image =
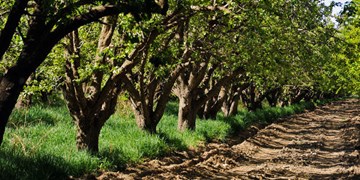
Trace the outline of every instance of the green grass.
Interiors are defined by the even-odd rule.
[[[196,125],[197,129],[195,132],[188,132],[181,133],[176,130],[177,126],[177,106],[175,102],[171,102],[169,105],[165,115],[158,126],[158,134],[152,135],[143,132],[137,128],[132,114],[119,115],[119,113],[112,116],[105,125],[101,132],[100,139],[100,151],[97,156],[93,156],[85,152],[77,152],[75,144],[75,128],[71,118],[65,106],[52,107],[34,106],[28,109],[15,110],[12,115],[7,129],[2,147],[0,149],[0,179],[63,179],[69,176],[73,176],[78,177],[88,173],[92,173],[104,170],[121,170],[128,164],[140,162],[147,158],[153,158],[164,155],[174,150],[184,150],[190,148],[195,148],[202,143],[214,140],[223,140],[228,136],[245,128],[254,123],[268,123],[278,118],[303,111],[306,108],[314,108],[310,104],[303,103],[303,104],[281,108],[267,108],[253,112],[242,111],[235,117],[226,118],[219,114],[217,120],[198,120]]]

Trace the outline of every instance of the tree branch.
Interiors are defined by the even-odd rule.
[[[226,83],[228,82],[234,77],[245,72],[245,71],[242,67],[238,67],[233,73],[222,78],[214,85],[213,86],[208,92],[198,98],[195,103],[196,103],[195,107],[201,107],[201,105],[205,103],[208,100],[214,96],[219,92],[221,87]]]
[[[1,32],[0,35],[0,61],[2,61],[2,58],[5,53],[7,50],[11,42],[11,40],[16,30],[16,28],[19,24],[21,16],[24,14],[27,3],[30,0],[16,0],[11,10],[4,28]]]

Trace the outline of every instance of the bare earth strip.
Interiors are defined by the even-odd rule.
[[[177,152],[170,156],[156,160],[152,160],[136,166],[127,168],[124,172],[105,172],[96,179],[360,179],[360,160],[359,156],[360,146],[360,99],[350,99],[348,100],[338,101],[319,108],[311,112],[295,115],[281,120],[260,130],[253,136],[245,140],[240,137],[227,143],[211,143],[198,150],[182,152]]]

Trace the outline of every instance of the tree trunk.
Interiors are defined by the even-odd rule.
[[[305,90],[297,88],[297,89],[294,90],[294,93],[290,99],[290,104],[293,104],[291,105],[299,103],[300,101],[304,99],[307,93],[307,90]]]
[[[219,110],[219,109],[212,108],[207,111],[206,112],[204,117],[207,119],[214,119],[212,120],[216,119],[217,114]]]
[[[253,84],[251,84],[245,91],[241,92],[241,97],[242,101],[249,111],[254,111],[262,108],[262,102],[265,98],[266,97],[265,94],[267,93],[262,94],[262,95],[258,92],[256,90],[256,86]]]
[[[199,109],[197,113],[197,116],[203,119],[207,119],[205,117],[205,107],[203,106],[200,108]]]
[[[227,116],[233,116],[237,114],[238,112],[239,97],[237,95],[237,98],[233,100],[233,101],[230,106]]]
[[[210,116],[211,106],[213,106],[215,102],[213,101],[215,100],[211,99],[209,100],[202,106],[201,107],[197,112],[198,117],[202,119],[210,119]]]
[[[75,118],[77,122],[77,126],[76,145],[78,150],[86,150],[90,152],[91,153],[97,153],[99,149],[98,147],[99,143],[99,137],[101,129],[103,125],[96,122],[100,122],[93,117],[90,117],[84,116],[86,117]],[[88,123],[91,122],[93,123]]]
[[[157,123],[152,123],[151,119],[150,118],[150,117],[142,115],[143,114],[135,113],[136,122],[139,128],[143,130],[152,134],[153,134],[157,133],[156,126],[157,128]],[[136,112],[138,112],[137,110]]]
[[[105,99],[103,103],[96,102],[93,104],[89,105],[91,101],[87,100],[82,96],[76,96],[76,94],[71,92],[74,92],[74,87],[69,81],[65,81],[65,85],[63,90],[65,99],[70,113],[77,127],[76,145],[79,150],[86,150],[92,153],[98,153],[99,135],[101,130],[104,124],[115,111],[115,109],[117,102],[117,96],[121,90],[115,89],[109,97]],[[83,104],[85,100],[87,103]]]
[[[222,109],[223,112],[225,117],[228,117],[236,115],[238,112],[239,97],[239,95],[235,95],[232,99],[232,100],[228,102],[224,102]]]
[[[117,100],[117,96],[112,98],[108,98],[103,104],[97,104],[93,106],[84,108],[81,107],[80,104],[70,92],[65,92],[70,90],[65,88],[64,89],[64,97],[66,101],[70,114],[76,125],[77,129],[76,141],[76,145],[78,150],[86,150],[92,153],[97,153],[99,149],[98,147],[100,131],[105,123],[114,112],[115,110]]]
[[[276,107],[277,103],[278,102],[277,97],[271,96],[272,95],[266,97],[266,98],[268,102],[271,107]]]
[[[48,97],[51,92],[50,93],[46,92],[43,92],[42,90],[40,97],[42,103],[47,104],[51,104],[49,100],[49,97]]]
[[[282,92],[282,88],[278,87],[276,88],[274,88],[270,90],[264,95],[268,102],[271,107],[276,107],[277,105]]]
[[[215,107],[217,104],[217,100],[216,102],[215,98],[211,98],[203,105],[204,109],[203,112],[200,114],[199,112],[198,114],[200,118],[205,119],[216,119],[216,116],[218,111],[216,107]]]
[[[19,57],[17,64],[10,68],[4,76],[0,77],[0,145],[1,145],[3,138],[5,127],[8,121],[10,115],[12,111],[16,104],[18,98],[25,85],[26,81],[39,64],[35,64],[28,65],[27,62],[32,62],[33,58],[26,59],[27,52],[23,52],[21,57]],[[39,59],[45,58],[44,54],[37,53],[39,54]]]
[[[32,96],[34,95],[30,94],[26,94],[28,95],[23,94],[23,96],[19,96],[18,100],[17,98],[17,104],[16,102],[15,108],[26,108],[30,107],[30,106],[32,103]],[[35,78],[35,74],[33,72],[32,74],[27,80],[25,84],[27,84]]]
[[[15,108],[19,109],[22,108],[26,108],[30,107],[30,106],[32,103],[32,96],[30,93],[29,95],[21,96],[20,95],[15,106]]]
[[[16,76],[11,76],[13,75],[6,74],[5,76],[1,77],[0,78],[0,145],[2,143],[6,125],[8,121],[10,115],[13,109],[22,90],[25,83],[26,78],[22,81],[17,78]]]
[[[158,122],[158,121],[152,119],[151,112],[146,111],[146,112],[140,107],[136,107],[132,104],[136,121],[138,127],[143,130],[152,134],[154,134],[156,133],[156,129]]]
[[[209,99],[206,103],[203,115],[203,118],[208,119],[216,119],[217,114],[221,109],[221,108],[227,97],[226,94],[227,88],[225,87],[221,87],[220,89],[219,87],[219,92],[215,93],[219,95]]]
[[[243,91],[250,86],[250,83],[238,83],[244,81],[244,80],[241,76],[240,78],[233,80],[237,82],[237,83],[232,85],[226,92],[226,95],[224,103],[223,101],[222,110],[223,112],[225,117],[235,116],[238,112],[238,107],[240,99],[240,97]]]
[[[191,130],[195,130],[196,126],[196,119],[197,109],[193,107],[192,106],[192,100],[191,95],[187,95],[179,97],[179,104],[178,123],[178,128],[180,131]]]
[[[205,105],[205,107],[203,113],[201,114],[202,116],[199,115],[200,118],[207,119],[216,119],[216,116],[219,111],[221,108],[221,103],[217,101],[214,101],[214,99],[210,99]]]

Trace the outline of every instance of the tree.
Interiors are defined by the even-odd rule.
[[[359,73],[360,63],[360,55],[359,51],[360,43],[360,0],[353,0],[345,5],[343,10],[340,15],[338,19],[339,23],[339,32],[334,40],[336,43],[336,52],[332,59],[333,59],[332,63],[327,65],[328,71],[332,72],[332,78],[328,79],[327,83],[338,93],[342,94],[347,93],[355,94],[360,95],[360,77]]]
[[[1,61],[3,61],[3,56],[8,49],[15,31],[19,24],[21,18],[27,16],[30,20],[26,30],[26,34],[21,51],[15,63],[12,63],[0,77],[0,143],[2,142],[3,136],[8,119],[15,105],[17,99],[24,86],[25,82],[28,78],[39,66],[45,59],[55,45],[65,36],[71,32],[84,25],[96,21],[101,17],[123,13],[129,13],[134,14],[137,18],[142,18],[153,13],[166,13],[167,7],[167,1],[161,1],[164,6],[160,6],[153,1],[149,0],[141,1],[126,1],[122,2],[106,1],[92,1],[82,0],[74,2],[36,0],[31,2],[27,0],[15,0],[9,13],[5,25],[1,30],[0,38],[1,42],[0,53]]]
[[[114,113],[118,94],[122,91],[120,85],[111,89],[101,89],[104,76],[107,75],[102,71],[98,69],[93,71],[87,81],[81,76],[79,71],[82,69],[81,64],[84,64],[84,58],[81,52],[81,40],[77,29],[68,35],[68,42],[65,49],[66,54],[65,71],[65,78],[63,91],[68,108],[77,128],[76,145],[79,150],[88,150],[91,152],[98,152],[98,147],[99,135],[102,127],[110,116]],[[101,32],[99,36],[98,45],[94,60],[90,60],[93,66],[100,64],[109,63],[107,55],[104,51],[110,46],[111,41],[117,20],[117,16],[108,16],[110,17],[105,17]],[[100,97],[101,93],[106,93],[107,97],[105,98]]]
[[[101,32],[98,39],[97,48],[90,48],[95,46],[86,42],[92,42],[93,37],[88,35],[92,28],[87,28],[81,33],[85,36],[84,42],[80,42],[79,33],[76,31],[69,35],[70,42],[66,49],[68,56],[66,60],[66,76],[64,94],[70,112],[77,126],[77,145],[78,149],[85,149],[94,152],[98,151],[98,139],[102,127],[107,120],[114,112],[118,96],[122,89],[128,89],[130,95],[134,95],[134,90],[128,87],[136,88],[131,81],[137,78],[129,79],[127,77],[138,65],[143,66],[146,61],[148,52],[151,45],[159,35],[176,25],[173,13],[166,17],[149,20],[149,24],[145,22],[135,25],[135,19],[130,16],[121,16],[121,21],[116,33],[114,32],[117,21],[117,17],[106,17],[103,21]],[[81,43],[84,47],[85,53],[80,52]],[[136,75],[141,77],[141,71]],[[95,49],[96,54],[90,52]],[[114,33],[117,38],[113,38]],[[132,101],[135,96],[131,96]],[[147,87],[140,86],[142,89]]]
[[[154,43],[152,48],[151,53],[143,55],[140,63],[137,68],[132,69],[127,76],[122,76],[122,80],[125,84],[125,88],[129,94],[138,127],[150,133],[156,133],[156,127],[163,115],[173,86],[177,78],[186,69],[189,59],[189,53],[187,49],[182,50],[182,48],[170,50],[172,40],[177,37],[174,44],[179,44],[180,48],[183,46],[183,33],[188,17],[180,15],[177,15],[177,17],[170,21],[169,24],[177,24],[177,28],[170,33],[165,34],[158,42]]]
[[[253,27],[254,31],[250,33],[246,48],[251,61],[245,65],[248,78],[252,85],[243,92],[242,98],[251,110],[260,108],[263,100],[267,99],[271,105],[275,105],[277,100],[282,99],[288,103],[298,102],[309,96],[314,88],[316,80],[326,63],[328,63],[333,52],[333,45],[330,38],[334,36],[335,31],[327,18],[330,14],[330,10],[318,1],[303,1],[299,2],[291,1],[264,1],[259,6],[257,22]],[[289,93],[285,92],[289,89]]]
[[[238,113],[238,109],[239,103],[241,96],[241,92],[247,88],[251,84],[241,78],[237,77],[238,78],[234,78],[229,86],[225,86],[224,90],[226,91],[225,98],[221,109],[224,114],[225,117],[228,117],[236,115]]]
[[[222,64],[230,63],[229,59],[222,62],[223,59],[217,59],[217,56],[212,56],[212,54],[220,54],[225,52],[214,52],[214,49],[223,50],[222,48],[217,47],[213,47],[214,43],[205,36],[204,39],[196,38],[197,39],[192,46],[197,53],[192,55],[192,58],[197,60],[190,64],[183,74],[180,75],[175,85],[174,91],[179,100],[178,129],[182,131],[187,130],[185,129],[195,130],[196,115],[203,105],[210,99],[217,95],[220,91],[222,86],[223,86],[233,78],[244,72],[241,66],[225,67],[227,66]],[[219,77],[214,76],[215,69],[220,73],[216,75]],[[213,79],[213,84],[209,86],[210,79]]]

